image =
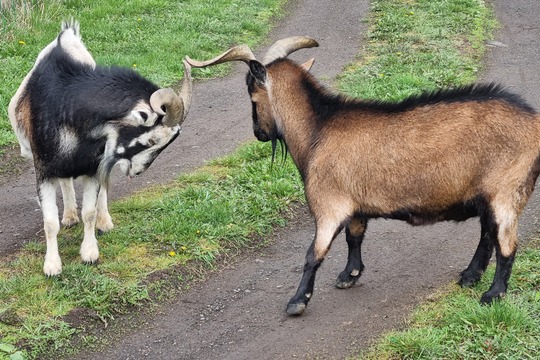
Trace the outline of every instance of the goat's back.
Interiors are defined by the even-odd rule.
[[[345,193],[354,204],[355,211],[376,214],[389,214],[406,209],[417,209],[423,212],[442,211],[458,204],[473,200],[478,197],[491,198],[498,196],[517,198],[516,202],[525,202],[532,191],[538,172],[538,160],[540,153],[540,118],[531,108],[503,97],[495,97],[491,99],[431,102],[416,105],[404,110],[386,111],[377,107],[360,111],[353,106],[336,112],[322,124],[309,162],[306,189],[308,197],[317,197],[316,193],[323,189],[337,198]]]

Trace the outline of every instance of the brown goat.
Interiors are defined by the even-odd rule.
[[[533,190],[540,170],[540,116],[518,96],[493,85],[470,86],[423,94],[395,103],[357,100],[329,92],[308,72],[313,61],[300,65],[285,57],[298,49],[319,45],[314,40],[304,37],[295,37],[279,41],[270,48],[262,64],[257,61],[247,46],[238,46],[211,60],[204,62],[187,59],[193,67],[202,67],[235,60],[245,61],[249,67],[247,86],[252,101],[254,134],[261,141],[284,142],[301,174],[309,207],[316,220],[316,236],[307,253],[303,276],[296,294],[289,300],[287,314],[301,314],[312,296],[316,272],[337,234],[345,227],[349,252],[347,265],[336,281],[337,288],[348,288],[355,284],[364,268],[361,258],[361,245],[369,219],[378,217],[404,220],[413,225],[429,224],[446,220],[460,221],[479,216],[481,225],[481,238],[470,265],[461,273],[459,284],[469,286],[479,281],[489,262],[495,247],[497,264],[494,279],[489,290],[482,295],[481,302],[488,303],[505,294],[517,247],[517,230],[518,218]]]

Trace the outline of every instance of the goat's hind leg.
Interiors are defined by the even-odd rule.
[[[348,246],[348,259],[346,267],[339,275],[336,281],[336,288],[345,289],[352,287],[359,279],[364,268],[364,265],[361,258],[361,246],[367,226],[367,219],[363,218],[355,217],[351,221],[346,228],[346,239]]]
[[[519,213],[511,206],[503,204],[494,205],[494,211],[497,227],[497,240],[495,245],[496,255],[496,268],[493,281],[489,290],[482,295],[481,299],[481,303],[488,304],[504,295],[506,292],[518,244],[517,232],[518,222],[518,217]]]
[[[491,211],[486,211],[481,216],[481,236],[480,241],[471,262],[465,270],[461,272],[459,281],[457,282],[463,287],[468,287],[474,285],[480,280],[488,265],[493,252],[494,247],[497,240],[497,226],[493,215]]]

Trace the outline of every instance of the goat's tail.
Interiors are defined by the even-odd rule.
[[[80,30],[80,23],[72,18],[70,20],[66,20],[62,21],[61,28],[61,34],[59,35],[59,39],[63,32],[67,30],[71,30],[76,37],[80,39],[81,39]]]
[[[80,23],[72,18],[69,21],[65,20],[62,22],[61,31],[57,39],[57,45],[63,49],[67,53],[75,60],[91,66],[95,68],[96,64],[94,59],[88,51],[83,43],[80,31]]]

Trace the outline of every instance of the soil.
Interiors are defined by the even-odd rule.
[[[427,227],[411,227],[401,222],[380,220],[370,222],[363,248],[363,257],[366,268],[360,281],[351,289],[339,290],[334,287],[335,278],[345,265],[347,254],[344,236],[340,234],[318,274],[314,296],[303,316],[288,317],[284,310],[300,279],[304,256],[314,234],[313,221],[305,208],[300,208],[292,222],[285,228],[277,231],[269,246],[263,249],[248,252],[165,303],[154,305],[152,310],[121,317],[99,334],[111,340],[105,348],[88,350],[68,358],[87,359],[279,359],[302,358],[341,359],[356,353],[385,331],[401,327],[413,306],[430,299],[435,290],[455,280],[470,260],[479,238],[479,223],[473,219],[463,223],[442,223]],[[150,184],[170,181],[178,174],[192,169],[217,156],[226,154],[245,141],[252,139],[250,105],[244,85],[245,68],[240,63],[230,77],[195,84],[193,105],[182,134],[156,161],[146,173],[129,183],[117,176],[113,181],[112,198],[124,196]],[[291,56],[302,61],[315,56],[314,74],[328,84],[361,49],[363,24],[368,8],[368,1],[297,0],[289,8],[287,17],[276,25],[269,42],[291,35],[309,35],[321,42],[319,48],[299,51]],[[527,0],[518,3],[494,0],[496,11],[504,25],[491,47],[482,80],[500,82],[524,97],[535,107],[540,108],[540,72],[536,71],[540,45],[540,29],[536,24],[540,6],[536,0]],[[35,182],[32,167],[24,165],[17,174],[0,176],[0,253],[4,256],[11,253],[25,242],[40,237],[41,217],[35,197]],[[537,194],[531,201],[521,218],[520,233],[522,241],[536,234],[539,207]],[[80,308],[70,315],[70,323],[81,324],[88,320],[99,323],[94,314]]]

